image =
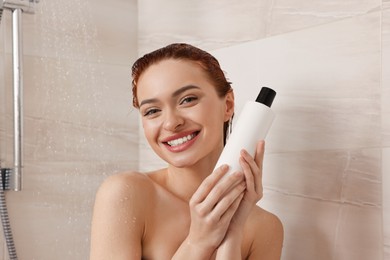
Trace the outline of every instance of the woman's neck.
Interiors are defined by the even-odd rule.
[[[185,201],[189,201],[192,196],[204,179],[212,173],[218,157],[215,156],[211,156],[189,167],[178,168],[170,164],[167,169],[166,180],[166,184],[168,189],[177,196]],[[213,159],[212,157],[217,157]]]

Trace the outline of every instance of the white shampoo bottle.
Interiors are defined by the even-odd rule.
[[[256,147],[259,140],[264,140],[275,117],[274,113],[270,108],[277,93],[273,90],[263,86],[255,101],[247,101],[244,106],[222,152],[216,165],[215,169],[224,164],[229,165],[229,170],[226,176],[238,171],[243,171],[239,163],[240,151],[244,149],[253,156],[255,155]]]

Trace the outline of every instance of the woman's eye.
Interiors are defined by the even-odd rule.
[[[190,96],[183,98],[180,103],[180,104],[184,104],[193,102],[193,101],[197,100],[197,97],[193,96]]]
[[[152,109],[148,109],[144,112],[144,116],[150,116],[156,114],[158,111],[159,113],[159,110],[154,108],[150,108]]]

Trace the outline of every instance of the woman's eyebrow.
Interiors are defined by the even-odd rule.
[[[173,92],[172,97],[175,97],[190,89],[199,89],[199,87],[194,85],[187,85],[185,86],[184,86]]]
[[[151,99],[146,99],[141,102],[139,106],[140,107],[143,105],[150,103],[154,103],[159,101],[158,100],[157,98],[153,98]]]
[[[172,93],[172,97],[176,97],[183,93],[184,92],[190,89],[199,89],[199,87],[194,85],[187,85],[178,89]],[[157,98],[153,98],[149,99],[142,100],[139,106],[140,108],[143,105],[150,103],[154,103],[159,101],[159,99]]]

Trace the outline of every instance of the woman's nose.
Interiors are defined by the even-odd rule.
[[[166,130],[173,131],[177,130],[178,128],[184,124],[184,119],[180,114],[178,111],[174,110],[170,111],[166,111],[166,115],[164,119],[164,127]]]

